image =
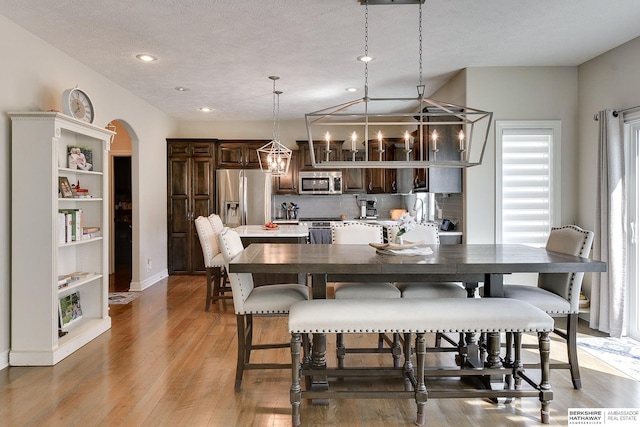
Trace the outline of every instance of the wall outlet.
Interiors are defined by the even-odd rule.
[[[438,208],[437,211],[437,217],[438,219],[442,219],[443,217],[443,212],[441,208]]]
[[[149,257],[147,260],[147,272],[150,272],[152,269],[152,261]]]

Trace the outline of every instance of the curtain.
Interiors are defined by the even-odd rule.
[[[598,180],[596,204],[596,217],[593,258],[607,262],[607,272],[594,274],[591,299],[590,327],[609,334],[614,337],[621,337],[624,327],[624,314],[627,267],[627,240],[625,174],[623,123],[622,114],[615,118],[612,110],[603,110],[598,113],[599,132],[598,151]]]

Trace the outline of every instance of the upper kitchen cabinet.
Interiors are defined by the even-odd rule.
[[[257,150],[269,142],[268,140],[222,140],[217,143],[216,167],[219,169],[260,169],[260,164]]]
[[[358,194],[367,192],[366,177],[366,173],[364,168],[349,168],[342,170],[343,176],[343,193],[350,194]],[[351,161],[353,157],[350,150],[342,150],[343,161]],[[356,157],[356,161],[360,161],[364,160],[364,150],[359,150],[355,155]]]
[[[392,169],[378,168],[366,168],[366,189],[367,193],[377,194],[384,193],[396,193],[396,170]],[[392,140],[384,140],[381,147],[377,140],[371,140],[368,144],[368,159],[371,161],[378,161],[381,156],[383,161],[393,160],[395,151]],[[385,151],[379,153],[381,148]]]
[[[204,272],[205,270],[202,252],[193,220],[199,216],[206,216],[215,212],[214,165],[215,139],[167,139],[167,173],[168,235],[168,269],[170,274],[188,274]]]
[[[298,152],[299,154],[299,170],[314,170],[309,150],[309,145],[308,141],[297,141],[299,148]],[[341,158],[343,141],[331,141],[329,147],[330,151],[329,156],[329,161],[339,161]],[[326,141],[314,141],[314,154],[316,161],[326,158]]]
[[[298,172],[299,168],[298,159],[298,151],[294,150],[293,149],[288,173],[284,175],[277,175],[273,176],[273,189],[275,194],[298,194]]]

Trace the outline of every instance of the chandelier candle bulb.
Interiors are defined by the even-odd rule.
[[[433,148],[432,151],[436,152],[438,151],[437,144],[438,135],[436,130],[433,130],[432,135],[432,144]]]
[[[351,151],[354,152],[356,151],[356,146],[357,136],[356,132],[353,132],[351,136]]]
[[[464,151],[465,150],[464,145],[464,141],[465,137],[464,132],[463,130],[460,130],[458,135],[459,139],[459,149],[460,151]]]
[[[379,152],[382,152],[382,140],[383,140],[381,131],[378,131],[377,135],[378,141],[378,148]]]
[[[410,147],[409,142],[410,136],[408,131],[405,131],[404,137],[405,151],[408,152]]]

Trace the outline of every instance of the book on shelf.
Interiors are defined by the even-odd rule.
[[[71,241],[82,240],[83,217],[83,213],[82,209],[60,209],[59,212],[71,215],[71,225],[67,220],[66,225],[71,228],[71,240],[68,240],[68,230],[67,233],[67,242]]]
[[[100,227],[95,226],[93,227],[83,227],[82,232],[82,239],[84,240],[93,238],[101,236]]]
[[[68,274],[58,275],[58,289],[64,288],[64,287],[68,286],[69,283],[72,278],[72,276]]]

